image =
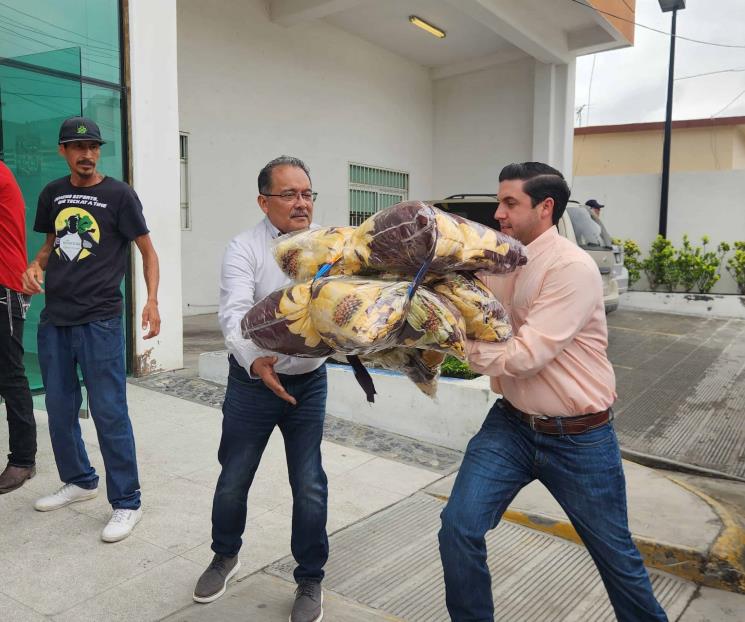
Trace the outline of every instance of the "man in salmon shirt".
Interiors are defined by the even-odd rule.
[[[0,394],[6,403],[10,451],[6,468],[0,475],[0,495],[18,488],[35,475],[36,431],[32,400],[23,362],[23,327],[29,299],[23,294],[22,275],[25,270],[27,261],[25,219],[25,207],[21,191],[10,169],[0,160]]]
[[[499,204],[495,216],[502,231],[527,245],[529,263],[508,276],[483,276],[483,280],[508,310],[512,319],[514,338],[503,344],[468,341],[468,362],[473,370],[490,376],[492,390],[502,396],[491,408],[480,431],[470,441],[448,503],[443,512],[439,537],[448,609],[454,622],[493,622],[494,609],[484,534],[495,527],[518,491],[534,479],[540,480],[563,507],[597,565],[619,622],[667,621],[667,617],[653,594],[651,583],[628,527],[625,482],[619,446],[612,424],[612,406],[616,398],[614,371],[607,357],[607,333],[601,278],[595,261],[584,251],[558,233],[557,226],[571,193],[562,173],[544,163],[530,162],[507,165],[499,174]]]

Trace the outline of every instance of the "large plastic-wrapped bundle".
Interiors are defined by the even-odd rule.
[[[397,204],[372,215],[358,227],[331,227],[314,229],[282,236],[275,242],[274,255],[281,268],[293,280],[300,281],[312,278],[324,264],[334,264],[329,274],[354,274],[389,271],[411,275],[415,274],[430,260],[427,271],[440,274],[458,270],[463,271],[485,270],[497,274],[509,273],[527,261],[524,245],[493,229],[416,201]]]
[[[327,356],[333,351],[349,354],[365,354],[401,345],[442,351],[463,359],[465,355],[466,328],[462,316],[450,303],[425,288],[418,288],[410,295],[411,282],[387,281],[350,277],[336,276],[316,279],[312,282],[294,285],[273,293],[258,303],[247,313],[242,322],[243,335],[264,349],[299,356]]]
[[[476,277],[469,273],[458,272],[440,276],[433,276],[425,280],[426,285],[443,298],[449,301],[462,315],[465,322],[467,337],[471,339],[492,342],[502,342],[508,340],[512,335],[511,325],[507,312],[491,291]]]
[[[324,264],[331,263],[339,259],[355,228],[349,227],[328,227],[309,229],[280,236],[274,242],[272,251],[275,259],[285,274],[295,281],[305,281],[313,278]],[[332,268],[330,274],[341,274],[343,264],[338,264]]]
[[[310,317],[310,303],[311,293],[310,282],[298,284],[273,292],[253,306],[244,317],[241,323],[241,327],[244,338],[250,339],[261,348],[274,352],[303,357],[319,357],[328,356],[333,353],[333,349],[323,342]]]
[[[344,263],[346,273],[355,273],[363,269],[386,270],[415,274],[426,262],[430,272],[445,273],[460,270],[470,271],[483,270],[497,274],[509,273],[528,261],[524,246],[518,241],[495,230],[417,201],[410,201],[397,204],[372,215],[356,228],[344,248]]]
[[[445,353],[431,350],[422,350],[414,348],[397,347],[369,354],[361,357],[362,361],[367,364],[402,373],[408,377],[424,394],[434,398],[437,390],[437,383],[440,373],[440,366],[446,357]]]

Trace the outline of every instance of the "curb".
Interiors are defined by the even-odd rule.
[[[735,475],[717,470],[678,461],[621,447],[621,454],[624,459],[652,468],[670,470],[713,478],[730,480],[745,483],[745,478]]]
[[[643,558],[645,565],[677,576],[704,586],[737,593],[745,594],[745,529],[727,507],[696,488],[673,477],[666,476],[674,483],[699,497],[710,506],[721,522],[722,528],[706,553],[687,547],[654,540],[641,536],[631,535]],[[544,515],[508,508],[502,517],[507,521],[582,545],[582,541],[569,520],[551,518]],[[447,503],[449,497],[444,495],[427,493]]]

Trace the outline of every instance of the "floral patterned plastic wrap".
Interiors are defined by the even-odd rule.
[[[355,273],[365,269],[386,270],[415,274],[429,261],[428,272],[445,273],[460,270],[470,271],[483,270],[496,274],[510,273],[528,261],[525,248],[520,242],[495,230],[417,201],[398,203],[372,215],[354,230],[349,241],[344,247],[344,268],[347,273]]]
[[[410,298],[409,291],[412,283],[405,281],[389,281],[351,277],[325,277],[313,282],[310,313],[314,327],[323,340],[337,351],[349,354],[363,354],[401,345],[439,350],[463,359],[465,355],[465,324],[461,315],[448,303],[424,288],[416,289]]]
[[[325,356],[335,351],[347,354],[366,354],[397,346],[405,346],[436,350],[464,359],[466,332],[464,319],[452,304],[424,288],[417,289],[410,295],[411,282],[377,280],[355,277],[333,276],[291,286],[273,293],[258,303],[247,313],[242,322],[243,336],[253,340],[258,346],[271,351],[300,356]]]
[[[303,357],[318,357],[329,356],[334,350],[326,344],[315,329],[310,318],[310,301],[311,293],[310,282],[298,284],[273,292],[257,303],[246,314],[240,324],[244,338],[250,339],[261,348],[274,352]]]
[[[436,396],[438,379],[440,375],[440,366],[445,359],[446,353],[430,350],[422,350],[414,348],[397,347],[369,354],[361,357],[364,363],[377,367],[399,372],[405,375],[426,395],[433,398]]]
[[[405,282],[372,280],[355,277],[328,277],[314,280],[309,313],[314,327],[323,340],[337,351],[347,354],[361,354],[397,345],[399,331],[405,323],[409,305],[407,294],[409,284]]]
[[[512,328],[507,312],[491,291],[476,277],[469,273],[458,272],[440,276],[432,276],[424,280],[426,285],[443,298],[449,301],[462,315],[465,321],[466,333],[469,339],[491,342],[504,342],[512,336]]]
[[[296,281],[305,281],[313,278],[324,264],[333,263],[342,256],[345,245],[349,242],[355,227],[325,227],[305,230],[280,236],[274,242],[272,251],[276,261],[286,275]],[[342,265],[338,264],[332,268],[331,274],[341,274]]]
[[[276,240],[273,251],[278,264],[289,277],[297,281],[312,279],[323,265],[332,264],[329,275],[354,274],[393,271],[414,276],[426,263],[428,272],[442,274],[455,271],[470,271],[483,270],[497,274],[509,273],[527,262],[524,246],[516,240],[493,229],[416,201],[398,203],[372,215],[358,227],[325,227],[281,236]]]

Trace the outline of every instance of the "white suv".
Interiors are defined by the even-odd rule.
[[[619,302],[619,294],[627,290],[628,274],[623,266],[623,250],[612,244],[605,228],[598,219],[594,219],[587,208],[574,201],[570,201],[558,224],[559,233],[577,244],[591,255],[597,264],[603,280],[605,311],[609,313],[617,309]],[[448,197],[442,200],[428,201],[431,205],[498,230],[499,224],[494,217],[498,203],[497,195],[485,194],[461,194]]]

